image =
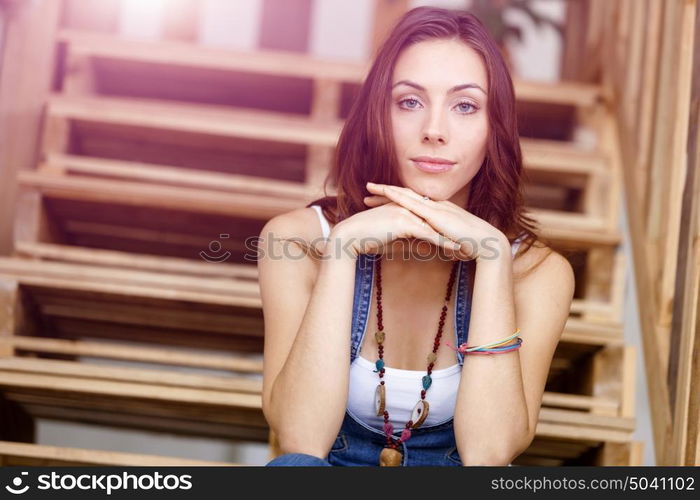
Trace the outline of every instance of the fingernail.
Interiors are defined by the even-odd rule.
[[[371,182],[367,182],[367,185],[375,186],[376,184]]]

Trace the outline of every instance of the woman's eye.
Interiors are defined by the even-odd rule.
[[[478,109],[475,105],[467,101],[462,101],[455,106],[462,111],[462,114],[470,114],[474,112]],[[399,101],[399,107],[403,109],[416,109],[415,103],[416,105],[419,100],[412,98],[407,98]],[[404,103],[413,103],[412,105],[408,105]]]
[[[467,111],[467,109],[463,108],[460,109],[464,110],[466,114],[467,113],[475,112],[477,110],[476,106],[475,106],[469,102],[463,101],[465,102],[461,102],[456,106],[460,107],[463,106],[468,106],[469,108],[473,110],[474,111]]]
[[[411,102],[415,103],[419,102],[415,99],[413,98],[407,98],[400,101],[399,102],[400,105],[407,102]],[[409,109],[414,109],[413,107],[409,107]]]

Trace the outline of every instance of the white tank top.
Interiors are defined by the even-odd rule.
[[[403,428],[406,422],[410,419],[413,408],[418,400],[422,384],[422,377],[426,374],[426,370],[404,370],[385,366],[384,380],[386,387],[386,397],[385,406],[395,430]],[[377,416],[374,408],[374,398],[378,377],[374,371],[375,363],[362,357],[358,353],[350,367],[349,383],[348,410],[364,422],[377,429],[383,430],[384,421],[382,416]],[[449,367],[431,372],[432,381],[429,392],[430,410],[423,426],[433,425],[448,421],[454,414],[461,371],[459,362]],[[325,239],[329,236],[330,226],[319,205],[312,205],[319,217]],[[512,246],[512,256],[517,253],[521,240],[516,238]],[[365,324],[365,333],[370,322],[368,320]]]

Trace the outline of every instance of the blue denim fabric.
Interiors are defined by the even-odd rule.
[[[309,454],[301,453],[289,453],[278,456],[265,465],[267,466],[331,466],[331,464],[326,460]]]
[[[325,460],[306,454],[290,453],[279,456],[266,465],[322,465],[345,466],[378,466],[380,454],[386,441],[383,431],[374,428],[363,422],[347,408],[342,425],[328,455]],[[443,421],[430,425],[424,425],[412,430],[410,439],[401,443],[403,456],[402,466],[462,466],[461,460],[456,446],[453,424],[453,416]],[[361,254],[357,260],[356,269],[351,332],[351,363],[359,353],[368,323],[368,317],[374,285],[374,262],[379,256],[374,254]],[[454,312],[455,333],[454,346],[458,346],[467,341],[470,316],[475,261],[459,261]],[[463,365],[463,355],[455,351],[459,365]],[[396,438],[400,437],[403,427],[399,427],[394,433]]]

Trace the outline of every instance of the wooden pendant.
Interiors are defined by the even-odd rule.
[[[380,466],[400,466],[402,463],[402,459],[403,455],[399,450],[388,447],[384,447],[380,455]]]
[[[376,415],[381,417],[384,413],[385,407],[385,394],[386,396],[385,387],[383,384],[379,384],[376,389],[375,394],[375,407]]]
[[[411,418],[413,422],[412,428],[416,428],[420,426],[424,422],[428,415],[429,411],[429,405],[427,401],[422,399],[417,402],[412,411]]]

